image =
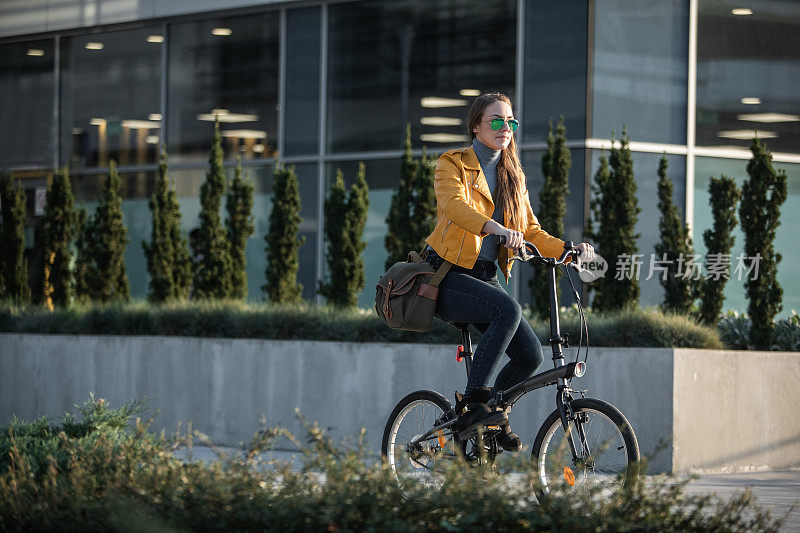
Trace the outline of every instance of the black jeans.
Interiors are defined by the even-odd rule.
[[[495,263],[478,260],[472,270],[453,265],[440,284],[435,316],[445,321],[471,323],[483,334],[475,350],[470,375],[464,392],[468,392],[477,387],[487,387],[490,376],[501,355],[505,352],[511,359],[498,373],[494,385],[495,390],[505,390],[531,376],[543,361],[542,345],[528,323],[522,316],[522,309],[518,302],[505,292],[497,280]],[[436,269],[444,261],[430,250],[426,260]]]

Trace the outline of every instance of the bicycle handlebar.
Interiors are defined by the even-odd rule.
[[[554,265],[558,265],[567,263],[567,258],[571,257],[573,262],[578,261],[579,253],[572,241],[566,241],[564,247],[564,251],[558,259],[544,257],[533,243],[525,241],[523,247],[516,251],[515,255],[509,258],[509,261],[514,260],[519,260],[525,262],[535,259],[543,263],[549,263]],[[500,240],[500,244],[504,245],[507,237],[498,235]]]

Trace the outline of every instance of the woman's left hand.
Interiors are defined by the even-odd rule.
[[[579,257],[578,259],[579,263],[589,262],[594,258],[595,254],[593,246],[588,243],[584,242],[579,244],[574,248],[579,252]]]

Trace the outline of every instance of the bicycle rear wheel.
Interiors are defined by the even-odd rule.
[[[532,459],[536,465],[540,485],[537,489],[540,500],[544,497],[580,493],[592,498],[599,498],[608,501],[638,474],[633,466],[640,458],[638,443],[630,423],[619,410],[605,401],[594,399],[577,399],[570,403],[573,416],[569,422],[568,431],[564,431],[558,409],[552,412],[539,430],[532,449]],[[573,458],[569,440],[572,436],[578,458]]]
[[[388,466],[404,497],[409,498],[420,492],[434,493],[441,491],[447,480],[447,476],[454,461],[459,457],[452,430],[447,428],[425,438],[421,438],[443,419],[445,414],[451,411],[451,404],[439,393],[429,390],[421,390],[410,393],[397,404],[386,423],[381,448],[383,463]]]

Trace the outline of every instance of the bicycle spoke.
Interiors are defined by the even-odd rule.
[[[591,497],[608,501],[623,486],[625,473],[628,463],[628,449],[620,428],[615,422],[604,413],[590,408],[581,408],[575,413],[574,428],[572,423],[564,430],[559,420],[555,419],[539,450],[540,481],[546,493],[556,493],[575,490],[585,493]],[[579,457],[579,464],[573,461],[571,448],[569,444],[571,435],[575,437],[575,444]]]
[[[404,495],[408,497],[419,489],[430,492],[440,491],[446,480],[447,469],[444,462],[453,460],[455,453],[445,451],[448,446],[452,446],[452,428],[422,437],[433,430],[435,422],[444,414],[444,408],[431,400],[422,398],[411,402],[395,417],[387,446],[387,458],[390,453],[389,464]],[[443,436],[445,446],[440,445],[440,440]]]

